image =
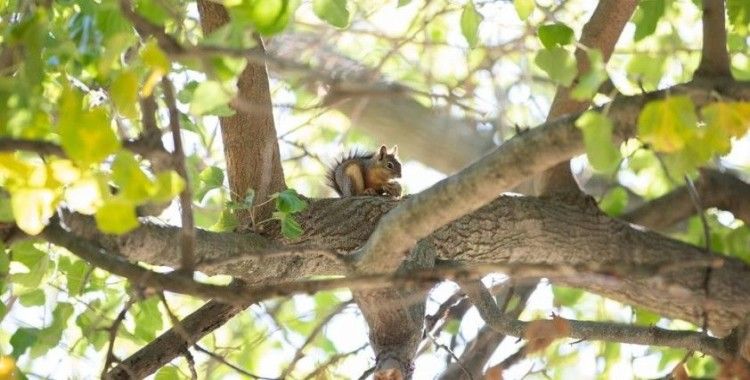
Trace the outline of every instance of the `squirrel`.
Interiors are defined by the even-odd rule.
[[[401,163],[398,158],[397,153],[398,147],[394,145],[390,152],[384,144],[375,152],[359,152],[355,151],[340,159],[333,165],[328,174],[328,183],[341,197],[345,197],[366,195],[385,196],[397,198],[401,195],[401,185],[393,179],[401,177]]]

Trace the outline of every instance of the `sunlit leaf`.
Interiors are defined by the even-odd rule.
[[[559,47],[555,47],[551,49],[544,49],[538,52],[534,61],[537,66],[547,73],[552,80],[557,83],[567,87],[571,85],[576,76],[577,72],[576,62],[572,54],[563,48]]]
[[[98,209],[95,215],[95,219],[97,223],[97,227],[103,232],[113,234],[123,234],[130,231],[138,226],[138,221],[136,216],[135,207],[132,203],[121,198],[112,198],[105,201],[103,205]]]
[[[514,6],[520,20],[524,21],[530,16],[533,11],[535,7],[535,0],[513,0]]]
[[[663,152],[674,152],[683,148],[687,142],[694,138],[697,128],[697,118],[692,100],[685,96],[673,96],[664,99],[651,101],[642,109],[638,119],[638,133],[642,140],[650,144],[655,150]]]
[[[198,85],[193,93],[193,96],[190,103],[190,112],[197,115],[207,114],[216,109],[227,104],[231,100],[232,96],[230,92],[223,88],[221,84],[215,81],[204,81]]]
[[[349,25],[350,14],[347,8],[347,0],[313,0],[313,10],[318,17],[336,27],[343,28]]]
[[[131,71],[125,71],[115,77],[110,88],[110,93],[112,100],[119,113],[133,120],[138,120],[138,113],[136,105],[138,101],[138,79],[136,74]]]
[[[154,201],[159,203],[168,201],[180,194],[185,187],[185,181],[174,170],[169,170],[158,174],[156,178],[156,192],[151,196]]]
[[[48,220],[53,216],[56,205],[59,200],[55,191],[44,188],[21,188],[13,191],[11,198],[11,203],[14,219],[21,230],[31,235],[35,235],[41,232],[46,225]]]
[[[471,48],[475,47],[478,44],[479,38],[478,39],[479,26],[482,20],[482,16],[476,9],[473,1],[469,1],[464,6],[461,15],[461,21],[460,21],[462,33]]]
[[[35,289],[30,292],[19,296],[19,300],[22,305],[27,307],[44,305],[46,299],[44,291],[41,289]]]
[[[219,168],[215,166],[210,166],[202,171],[199,175],[199,182],[198,189],[195,195],[197,201],[202,201],[206,194],[212,189],[219,188],[223,186],[224,178],[224,172]]]
[[[599,208],[608,215],[613,216],[619,216],[626,208],[628,201],[628,192],[622,187],[618,186],[610,190],[604,195],[599,203]]]
[[[746,30],[750,24],[750,2],[743,0],[727,0],[726,5],[729,22],[732,26],[734,28],[738,30]]]
[[[58,126],[62,146],[68,156],[83,167],[101,161],[119,148],[120,144],[111,126],[109,116],[103,106],[87,110],[83,109],[81,94],[76,90],[69,87],[64,90],[59,103],[60,115]]]
[[[152,180],[146,174],[140,166],[133,153],[126,150],[122,150],[116,155],[112,165],[112,178],[114,183],[118,186],[119,190],[118,194],[127,199],[136,203],[142,202],[146,200],[152,195],[155,190],[155,186]]]
[[[572,29],[566,25],[561,23],[556,23],[554,24],[541,25],[538,30],[538,36],[544,47],[548,49],[555,47],[568,45],[574,40],[574,33]]]

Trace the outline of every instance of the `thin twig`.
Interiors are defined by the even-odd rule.
[[[108,328],[109,336],[109,343],[105,358],[105,363],[101,375],[102,378],[106,378],[107,372],[112,363],[115,358],[113,353],[114,345],[117,335],[120,326],[124,320],[127,313],[130,308],[134,303],[134,300],[131,298],[126,301],[122,309],[118,314],[111,326]]]
[[[272,378],[256,375],[247,371],[236,365],[229,362],[222,356],[206,349],[201,346],[196,344],[195,346],[196,350],[205,354],[212,358],[214,360],[231,368],[241,374],[245,376],[253,379],[262,380],[280,380],[280,378]]]
[[[181,235],[181,253],[182,253],[180,270],[191,276],[195,266],[195,261],[194,250],[196,237],[192,207],[192,197],[185,162],[185,157],[182,144],[179,117],[179,113],[176,104],[173,85],[166,75],[162,79],[162,83],[165,99],[169,112],[169,123],[174,145],[175,167],[178,174],[184,179],[185,183],[184,190],[180,193],[181,219],[182,224]]]

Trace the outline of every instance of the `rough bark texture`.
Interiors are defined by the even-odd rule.
[[[708,308],[710,329],[720,336],[726,334],[750,313],[750,282],[737,280],[750,277],[750,267],[727,257],[722,267],[714,269],[710,284],[710,300],[705,300],[702,266],[709,257],[703,249],[673,240],[655,233],[644,231],[595,212],[583,212],[575,207],[537,198],[504,196],[436,231],[420,243],[433,248],[437,259],[458,261],[469,265],[487,263],[543,263],[555,265],[583,265],[596,264],[626,267],[662,267],[669,270],[659,276],[645,276],[635,273],[632,278],[603,278],[594,274],[579,273],[571,276],[553,278],[557,284],[572,286],[594,292],[622,302],[647,308],[665,316],[701,323],[701,309]],[[375,198],[351,198],[313,201],[309,210],[298,216],[306,234],[296,243],[345,252],[362,245],[375,226],[372,215],[381,214],[398,202]],[[276,274],[260,265],[263,261],[247,255],[228,266],[197,266],[208,274],[224,273],[238,276],[251,283],[296,279],[301,276],[343,274],[344,270],[317,257],[276,257],[273,264],[293,268]],[[173,266],[179,264],[178,227],[158,227],[162,238],[153,240],[154,246],[144,246],[129,238],[103,238],[104,244],[115,244],[131,259],[153,258],[152,250],[163,253],[153,264]],[[205,233],[197,238],[196,255],[222,251],[220,247],[235,244],[245,235]],[[96,226],[80,224],[73,230],[78,233],[94,230]],[[147,235],[155,227],[147,225],[135,233]],[[253,252],[255,247],[247,245],[242,249]],[[336,230],[336,239],[330,239],[331,230]]]
[[[702,54],[700,63],[695,75],[697,77],[731,77],[730,60],[726,44],[727,42],[727,35],[725,23],[725,0],[703,0],[703,25],[702,23],[703,35]]]
[[[276,137],[266,65],[253,61],[249,61],[238,79],[238,95],[244,103],[253,104],[252,111],[233,105],[236,112],[233,116],[221,118],[221,133],[231,194],[233,199],[242,201],[250,188],[255,191],[255,204],[265,201],[270,194],[286,189],[279,154],[279,149]],[[229,21],[229,16],[225,8],[220,4],[202,0],[198,4],[202,29],[205,34],[209,34]],[[257,209],[259,220],[267,219],[272,210],[272,204]],[[238,216],[243,227],[250,225],[249,210],[239,210]],[[265,52],[261,39],[257,38],[258,45],[254,49]]]
[[[592,16],[583,29],[580,43],[587,47],[600,50],[604,63],[608,62],[625,25],[635,10],[637,0],[601,0]],[[569,162],[565,161],[546,171],[538,178],[538,182],[534,185],[538,194],[546,195],[563,192],[570,192],[577,193],[579,190],[571,171]],[[567,114],[582,112],[589,107],[589,102],[574,100],[570,95],[572,88],[559,87],[556,93],[548,117],[548,121]],[[579,48],[575,53],[579,77],[591,70],[586,51]],[[577,83],[578,79],[573,82]]]

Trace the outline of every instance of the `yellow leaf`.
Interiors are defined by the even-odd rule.
[[[133,120],[138,120],[138,113],[136,105],[138,101],[138,77],[133,71],[124,71],[114,79],[110,88],[110,94],[112,101],[120,114]]]
[[[16,378],[15,374],[16,370],[16,367],[14,358],[10,356],[2,356],[0,359],[0,380],[12,380]]]
[[[151,72],[141,90],[140,96],[145,97],[150,96],[156,84],[161,80],[162,76],[170,71],[170,62],[167,56],[159,47],[155,40],[150,40],[143,48],[141,51],[141,58],[144,64],[150,68]]]
[[[750,128],[750,102],[720,102],[703,107],[702,114],[708,128],[717,128],[722,130],[732,137],[742,137]]]
[[[19,228],[23,231],[31,235],[35,235],[41,232],[44,228],[49,218],[54,214],[54,210],[57,202],[55,191],[44,188],[23,188],[14,190],[11,194],[11,205],[14,217]]]
[[[156,179],[157,189],[156,193],[153,195],[153,199],[157,202],[167,202],[179,194],[185,188],[185,182],[175,171],[171,170],[170,171],[162,172],[158,174]]]
[[[675,96],[649,102],[643,109],[638,119],[638,133],[642,140],[650,144],[655,150],[663,152],[675,152],[681,150],[687,142],[693,139],[697,130],[697,118],[692,100],[685,96]]]

